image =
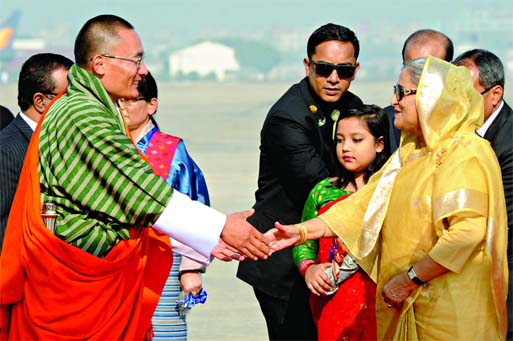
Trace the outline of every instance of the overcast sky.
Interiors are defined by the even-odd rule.
[[[0,0],[0,20],[4,20],[13,10],[18,9],[22,11],[19,33],[24,36],[46,36],[67,44],[72,43],[75,35],[86,20],[98,14],[109,13],[120,15],[128,20],[135,26],[144,42],[152,43],[156,40],[180,41],[196,37],[229,34],[254,35],[273,29],[288,30],[302,30],[309,32],[326,22],[335,22],[354,29],[364,27],[379,34],[380,29],[402,28],[406,32],[412,31],[412,27],[428,27],[451,30],[457,20],[466,20],[462,13],[479,16],[486,12],[509,17],[513,23],[513,0],[432,0],[428,2],[405,0],[261,0],[137,0],[88,0],[83,1],[57,0]]]

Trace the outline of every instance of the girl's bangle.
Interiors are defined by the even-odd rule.
[[[300,237],[300,238],[296,244],[294,245],[300,245],[304,243],[307,239],[307,231],[306,227],[302,224],[295,224],[295,225],[298,230]]]

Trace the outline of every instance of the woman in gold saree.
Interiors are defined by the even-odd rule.
[[[487,142],[476,135],[475,130],[483,123],[483,106],[481,96],[473,88],[469,71],[432,57],[413,60],[404,66],[391,100],[395,113],[395,124],[402,132],[400,148],[362,190],[336,205],[319,217],[300,224],[285,226],[278,223],[267,235],[275,239],[273,248],[277,250],[309,239],[337,235],[343,239],[352,255],[377,283],[376,305],[378,325],[378,339],[437,340],[497,340],[505,338],[506,326],[507,265],[506,260],[507,230],[504,199],[499,166],[493,151]]]

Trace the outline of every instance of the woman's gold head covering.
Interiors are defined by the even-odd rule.
[[[483,123],[484,116],[482,96],[474,89],[471,75],[468,69],[462,66],[456,66],[435,57],[427,56],[416,94],[416,105],[420,123],[426,145],[432,151],[440,142],[459,134],[473,134]]]

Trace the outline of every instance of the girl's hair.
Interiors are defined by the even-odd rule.
[[[336,129],[337,131],[340,120],[353,117],[359,118],[367,128],[369,132],[373,135],[376,141],[381,138],[383,140],[384,146],[383,150],[377,154],[374,160],[367,168],[364,173],[364,181],[367,182],[370,177],[385,164],[391,153],[391,150],[389,136],[389,124],[387,116],[385,112],[381,107],[374,105],[363,105],[350,109],[346,112],[342,113],[339,118],[336,125]],[[346,187],[350,183],[356,186],[354,174],[340,165],[338,168],[336,186],[342,188]]]

